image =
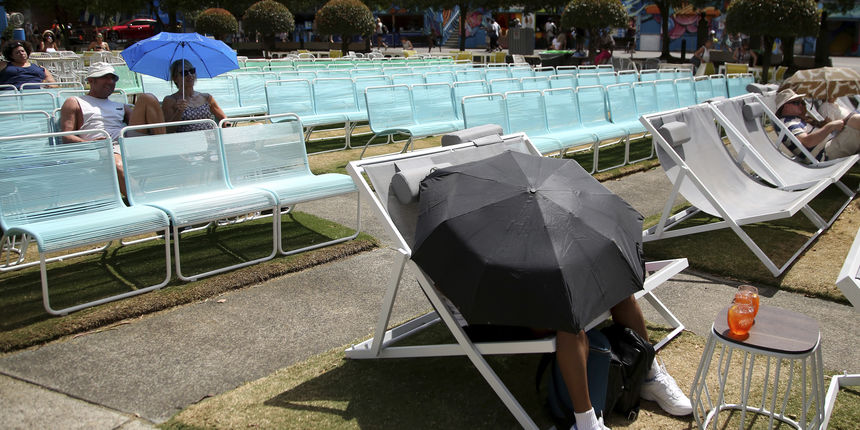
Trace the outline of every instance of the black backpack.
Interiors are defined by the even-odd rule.
[[[589,392],[595,412],[599,416],[606,416],[609,411],[616,411],[632,422],[637,418],[639,410],[639,395],[643,381],[654,359],[655,352],[652,345],[631,329],[615,324],[599,330],[588,331],[589,340],[588,375]],[[570,428],[575,421],[573,407],[558,365],[556,354],[544,354],[539,364],[536,379],[536,386],[539,392],[543,374],[547,368],[551,369],[546,397],[546,407],[557,429]]]

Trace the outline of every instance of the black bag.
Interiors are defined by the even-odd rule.
[[[601,331],[608,339],[611,346],[611,355],[609,373],[607,384],[606,409],[620,413],[631,421],[636,419],[639,412],[641,387],[655,357],[655,350],[648,340],[644,339],[631,329],[616,324],[601,329]]]

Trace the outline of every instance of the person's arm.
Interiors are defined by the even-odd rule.
[[[796,136],[803,146],[809,149],[815,148],[818,145],[825,141],[832,132],[842,130],[844,126],[844,122],[841,120],[834,120],[824,125],[823,127],[815,129],[809,133],[805,133],[803,132],[796,135]]]
[[[75,97],[69,97],[63,104],[61,108],[60,124],[60,131],[72,131],[79,130],[83,123],[82,112],[80,106]],[[82,137],[78,135],[67,135],[63,137],[63,143],[85,142],[86,140]]]
[[[183,113],[188,104],[187,100],[178,99],[167,95],[162,102],[162,109],[165,122],[173,122],[180,121]],[[175,132],[175,127],[167,127],[167,132]]]
[[[693,56],[699,59],[699,60],[703,60],[702,55],[703,57],[704,49],[704,45],[700,47],[694,52]]]
[[[43,69],[45,73],[45,77],[42,82],[45,83],[52,83],[56,82],[55,79],[51,73],[48,69],[43,67]],[[50,88],[54,88],[57,86],[47,86]]]
[[[758,61],[758,56],[755,51],[751,50],[750,49],[749,53],[752,59],[752,66],[756,66]]]
[[[109,42],[102,42],[102,45],[103,51],[109,52],[110,51],[110,47],[108,43]]]
[[[227,116],[217,103],[214,98],[211,94],[205,94],[210,107],[210,111],[215,117],[215,121],[218,122],[228,117]]]

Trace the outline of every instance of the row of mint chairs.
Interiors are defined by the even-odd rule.
[[[461,100],[465,128],[488,124],[500,125],[506,133],[525,132],[541,153],[562,155],[571,149],[584,150],[589,149],[594,150],[592,172],[606,170],[617,166],[599,169],[599,149],[609,143],[600,143],[625,141],[625,156],[622,165],[629,162],[630,135],[645,133],[641,126],[635,126],[631,123],[639,117],[631,84],[617,84],[608,87],[596,86],[515,91],[467,96]],[[611,96],[610,103],[605,102]]]
[[[195,90],[197,91],[211,94],[228,117],[255,115],[261,115],[266,113],[264,87],[265,81],[279,79],[274,73],[251,72],[245,73],[226,74],[210,78],[200,78],[195,84]],[[142,92],[150,93],[160,100],[169,95],[174,93],[178,90],[172,82],[146,75],[140,75]]]
[[[309,169],[300,120],[292,114],[289,119],[239,127],[221,128],[211,120],[188,121],[184,123],[209,125],[210,129],[180,134],[126,136],[130,131],[161,126],[165,124],[125,128],[120,139],[128,204],[122,203],[110,138],[107,134],[91,142],[22,149],[15,142],[36,137],[61,137],[64,133],[0,138],[0,225],[3,229],[2,250],[5,254],[0,270],[9,271],[40,264],[43,304],[48,313],[59,315],[163,287],[171,278],[171,238],[176,273],[181,280],[190,281],[270,259],[279,252],[286,255],[353,239],[358,234],[359,220],[356,206],[356,233],[298,249],[286,249],[282,241],[281,211],[305,202],[355,193],[357,188],[346,174],[314,175]],[[91,250],[76,252],[73,256],[105,251],[113,241],[156,233],[164,240],[165,278],[157,284],[58,309],[52,307],[46,263],[70,256],[54,257],[55,253],[97,245],[104,245]],[[261,212],[272,212],[272,248],[263,257],[193,274],[183,272],[180,240],[186,228],[203,225],[221,228],[229,223],[212,223]],[[38,246],[39,262],[25,262],[23,258],[32,242]]]

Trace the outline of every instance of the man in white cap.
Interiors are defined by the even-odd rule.
[[[163,111],[157,99],[151,94],[139,94],[133,106],[112,101],[108,98],[113,92],[119,78],[111,64],[98,61],[89,67],[86,79],[90,87],[86,95],[67,98],[61,109],[60,125],[61,131],[100,129],[107,131],[114,142],[118,139],[121,129],[126,125],[138,125],[164,123]],[[123,178],[122,162],[118,147],[115,142],[114,153],[121,190],[125,193]],[[63,137],[65,143],[90,141],[97,138],[100,134],[84,135],[69,135]],[[143,130],[149,134],[162,134],[166,132],[164,127]]]
[[[784,89],[776,95],[776,114],[786,125],[788,129],[807,150],[819,160],[835,159],[852,155],[860,152],[860,116],[854,114],[853,112],[844,118],[830,121],[816,126],[808,123],[806,119],[805,94],[797,94],[791,89]],[[783,144],[796,155],[801,155],[801,151],[789,138],[783,138]],[[835,133],[831,139],[830,136]]]

